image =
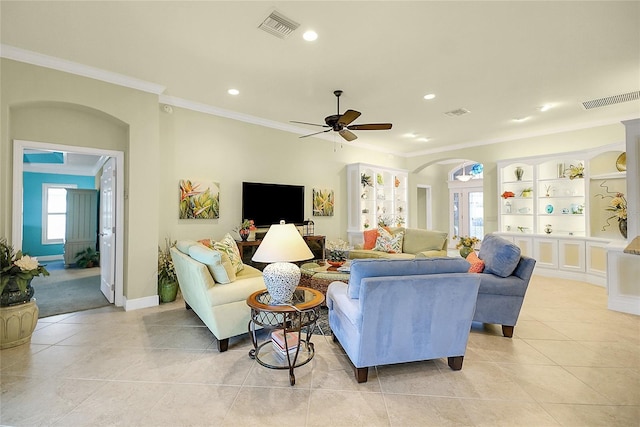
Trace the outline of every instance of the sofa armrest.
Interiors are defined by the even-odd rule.
[[[430,250],[419,252],[415,254],[416,258],[429,258],[446,257],[447,255],[447,251],[446,249],[444,250]]]

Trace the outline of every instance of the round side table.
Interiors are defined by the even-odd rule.
[[[273,369],[289,369],[290,385],[295,385],[294,369],[311,361],[314,355],[314,347],[311,341],[311,335],[319,315],[319,308],[326,298],[322,293],[314,289],[299,286],[294,293],[291,303],[287,305],[272,305],[271,295],[265,290],[256,291],[248,297],[246,302],[251,309],[251,318],[248,325],[249,334],[252,340],[253,348],[249,352],[249,357],[256,360],[260,365]],[[286,351],[284,355],[280,355],[274,348],[271,337],[259,345],[256,334],[256,326],[260,326],[269,330],[282,330],[286,349],[291,349],[287,342],[287,338],[293,332],[297,342],[294,346],[295,350]],[[305,331],[304,340],[302,334],[303,328]]]

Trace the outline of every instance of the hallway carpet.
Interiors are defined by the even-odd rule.
[[[100,290],[100,275],[80,278],[49,283],[42,281],[31,285],[34,286],[36,302],[39,308],[39,318],[49,317],[55,315],[97,308],[110,305]]]

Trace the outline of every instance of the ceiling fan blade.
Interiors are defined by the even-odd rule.
[[[330,127],[326,125],[312,123],[297,121],[289,121],[292,123],[302,124],[314,126],[326,127]]]
[[[304,138],[315,135],[322,133],[325,133],[330,131],[333,129],[327,129],[322,131],[321,131],[305,135],[298,137],[300,138]]]
[[[357,136],[353,133],[348,130],[344,129],[338,132],[345,140],[350,141],[357,139]]]
[[[353,110],[348,110],[339,118],[338,123],[344,126],[348,125],[349,124],[358,118],[361,114],[360,112]]]
[[[392,124],[390,123],[378,123],[374,124],[365,124],[353,125],[347,126],[348,129],[353,130],[387,130],[392,128]]]

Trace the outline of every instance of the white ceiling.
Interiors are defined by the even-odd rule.
[[[1,44],[83,64],[164,86],[163,99],[181,99],[282,124],[283,128],[302,134],[321,130],[310,126],[292,125],[289,120],[322,123],[325,116],[336,113],[335,89],[345,90],[339,106],[363,112],[354,123],[393,122],[392,131],[355,131],[359,138],[351,143],[408,156],[461,146],[487,143],[611,123],[640,116],[640,100],[589,110],[581,108],[584,101],[640,90],[640,2],[547,1],[543,2],[325,1],[272,2],[268,1],[130,2],[77,1],[63,2],[1,1]],[[301,25],[284,41],[256,28],[274,9]],[[316,42],[304,42],[301,34],[309,28],[320,34]],[[467,108],[471,113],[454,119],[443,113],[457,108]],[[306,138],[300,144],[325,143],[317,138]],[[236,97],[226,94],[229,87],[241,90]],[[555,107],[544,113],[537,108],[550,103]],[[431,92],[438,97],[428,102],[422,97]],[[530,117],[519,124],[512,119]]]

